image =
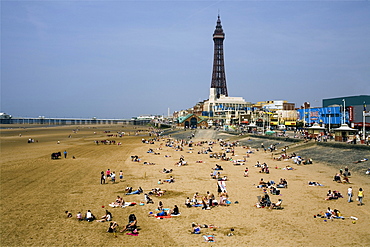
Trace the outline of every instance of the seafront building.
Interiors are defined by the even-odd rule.
[[[224,125],[239,124],[240,116],[245,115],[251,108],[251,103],[246,101],[241,97],[229,97],[226,82],[226,77],[224,59],[224,54],[223,43],[225,36],[221,23],[220,16],[218,16],[216,27],[213,34],[214,48],[214,52],[213,67],[211,85],[209,96],[207,100],[197,103],[193,108],[189,109],[185,112],[177,112],[173,115],[177,118],[177,125],[183,127],[190,127],[195,128],[198,126],[202,126],[206,127],[214,125]]]
[[[194,107],[174,113],[173,116],[176,122],[179,127],[191,128],[215,126],[243,125],[260,127],[264,130],[269,129],[304,128],[314,126],[312,125],[323,127],[328,131],[334,128],[339,128],[342,124],[346,124],[351,128],[356,128],[365,133],[365,128],[370,128],[369,114],[364,107],[364,102],[370,102],[370,95],[365,95],[333,98],[331,99],[323,99],[323,107],[319,107],[311,108],[310,104],[306,101],[301,108],[296,108],[294,103],[290,103],[284,100],[278,100],[262,101],[254,103],[248,102],[242,97],[229,97],[226,83],[226,79],[223,42],[226,37],[221,24],[220,16],[218,16],[215,30],[213,34],[214,48],[214,54],[211,86],[208,99],[197,103]]]

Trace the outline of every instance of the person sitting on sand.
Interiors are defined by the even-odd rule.
[[[266,187],[266,183],[263,179],[262,177],[259,182],[259,185],[256,187],[259,188]]]
[[[279,195],[280,194],[280,190],[277,189],[276,186],[271,186],[270,193],[273,195]]]
[[[351,172],[350,172],[348,167],[346,166],[345,166],[343,175],[349,177],[351,176]]]
[[[111,221],[112,219],[112,215],[107,209],[105,215],[102,216],[100,220],[97,220],[97,222],[102,222]]]
[[[162,201],[160,201],[158,202],[158,206],[157,210],[161,211],[163,209],[163,205]]]
[[[96,218],[91,212],[89,209],[86,213],[85,218],[86,221],[91,222],[95,220]]]
[[[268,194],[266,192],[263,197],[262,195],[260,202],[259,201],[260,206],[265,207],[269,207],[271,204],[270,198]]]
[[[167,191],[163,190],[159,189],[161,188],[154,188],[147,194],[152,195],[154,195],[159,197],[160,196],[161,196]]]
[[[187,197],[187,200],[186,198],[185,203],[186,207],[191,208],[192,207],[191,202],[189,197]]]
[[[347,176],[343,174],[343,178],[342,183],[350,183],[349,180],[348,176]]]
[[[144,194],[144,199],[146,203],[146,204],[153,203],[154,203],[152,199],[150,198],[148,194]]]
[[[336,209],[334,209],[332,215],[334,218],[339,219],[344,219],[344,217],[342,216],[340,211]]]
[[[109,204],[109,206],[114,207],[122,207],[120,206],[124,205],[124,201],[123,198],[118,195],[115,201]]]
[[[130,214],[129,217],[129,223],[119,232],[123,232],[127,230],[130,231],[135,231],[137,228],[137,219],[135,215],[136,214]]]
[[[115,233],[117,231],[118,223],[116,222],[111,222],[109,227],[107,231],[107,232],[111,233]]]
[[[192,223],[192,232],[190,233],[195,234],[200,234],[201,232],[200,225],[196,224],[197,223]]]
[[[208,200],[206,199],[208,198],[204,197],[202,199],[202,208],[203,210],[210,209],[210,208],[206,201]]]
[[[271,204],[270,209],[273,209],[280,208],[282,203],[282,199],[278,199],[278,202],[274,203]]]
[[[278,183],[277,188],[287,188],[288,184],[286,180],[287,179],[282,179],[281,177],[279,184]]]
[[[179,215],[180,214],[179,209],[177,205],[174,205],[174,207],[170,212],[171,215]]]
[[[325,200],[335,200],[339,198],[341,196],[339,192],[335,191],[332,192],[330,189],[327,194],[327,198],[326,196]]]
[[[224,206],[228,205],[227,204],[228,196],[226,192],[222,192],[220,196],[220,198],[219,205]]]
[[[333,181],[340,183],[341,183],[341,177],[340,173],[337,173],[334,177]]]
[[[213,169],[214,170],[223,170],[223,168],[219,165],[217,163]]]
[[[65,212],[67,218],[71,218],[72,217],[72,213],[68,211],[65,211]]]
[[[76,216],[77,220],[82,221],[83,219],[81,212],[78,212]]]
[[[325,216],[329,219],[331,219],[333,216],[333,212],[330,208],[329,206],[325,214]]]

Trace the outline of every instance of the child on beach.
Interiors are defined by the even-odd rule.
[[[76,216],[77,220],[82,221],[83,219],[81,212],[78,212]]]
[[[248,177],[249,176],[249,172],[248,167],[246,167],[244,173],[244,177]]]
[[[114,170],[111,174],[111,179],[112,183],[115,183],[116,176]]]
[[[123,173],[121,169],[119,173],[119,178],[122,179],[123,179]]]

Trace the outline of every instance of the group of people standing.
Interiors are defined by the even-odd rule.
[[[100,183],[103,184],[105,184],[109,178],[113,184],[114,183],[116,182],[116,175],[115,171],[112,171],[109,169],[108,168],[106,172],[102,171],[101,172],[101,179]],[[124,171],[120,170],[119,175],[120,180],[123,179],[123,172]]]
[[[358,205],[361,206],[363,205],[363,202],[364,192],[362,188],[359,188],[357,195],[357,197]],[[348,199],[348,203],[353,202],[352,198],[353,196],[353,188],[351,187],[349,187],[347,191]]]

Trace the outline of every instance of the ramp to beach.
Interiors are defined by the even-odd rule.
[[[216,131],[212,129],[197,129],[194,136],[193,141],[208,140],[213,140],[217,138],[217,131]]]

